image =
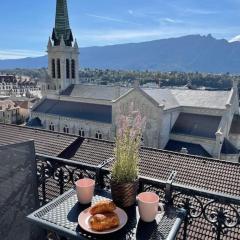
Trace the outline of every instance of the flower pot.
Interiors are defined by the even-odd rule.
[[[130,207],[131,206],[135,204],[139,185],[139,181],[137,179],[136,181],[127,183],[119,183],[112,181],[111,182],[111,191],[113,200],[117,206],[124,208]]]

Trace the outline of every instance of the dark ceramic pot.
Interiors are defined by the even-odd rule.
[[[135,204],[139,186],[139,180],[136,180],[136,181],[128,183],[117,183],[113,181],[111,181],[111,191],[113,200],[118,207],[125,208],[129,207]]]

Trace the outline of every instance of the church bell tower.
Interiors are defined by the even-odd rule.
[[[47,50],[48,54],[48,73],[50,77],[47,87],[47,90],[54,91],[57,93],[59,93],[64,90],[72,84],[75,84],[79,82],[79,50],[77,42],[73,40],[73,35],[69,23],[67,3],[67,0],[57,0],[56,5],[55,27],[53,29],[52,36],[53,37],[49,38]]]

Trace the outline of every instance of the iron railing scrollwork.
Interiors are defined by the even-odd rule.
[[[165,204],[167,206],[173,206],[186,209],[187,214],[185,220],[182,226],[181,239],[188,239],[188,232],[194,222],[202,219],[212,227],[212,232],[213,238],[220,240],[233,229],[240,228],[240,197],[232,196],[204,190],[183,185],[174,182],[176,172],[173,172],[167,181],[163,181],[145,177],[140,177],[139,181],[140,185],[139,191],[153,191],[157,193]],[[96,180],[98,187],[109,190],[111,177],[109,170],[105,167],[114,159],[107,159],[97,166],[64,159],[50,157],[41,155],[37,155],[37,164],[39,192],[41,192],[40,196],[40,200],[43,205],[49,201],[48,194],[49,188],[53,182],[58,189],[59,194],[62,194],[64,191],[73,186],[76,180],[85,177],[89,177]]]

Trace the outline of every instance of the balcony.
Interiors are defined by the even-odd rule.
[[[140,187],[139,191],[152,191],[156,192],[167,206],[173,206],[177,208],[185,208],[187,215],[182,225],[176,239],[230,239],[239,239],[240,233],[240,218],[239,214],[240,204],[240,198],[238,197],[198,188],[175,183],[174,180],[178,173],[173,171],[167,180],[156,179],[144,176],[140,176]],[[109,168],[111,164],[111,159],[107,159],[98,165],[77,162],[75,161],[41,155],[37,155],[39,198],[42,206],[72,187],[77,179],[85,177],[89,177],[97,180],[97,186],[103,189],[109,190],[110,184],[110,175]]]

